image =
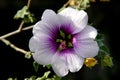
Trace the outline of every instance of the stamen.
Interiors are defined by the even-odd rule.
[[[60,39],[56,39],[56,42],[62,42],[64,40]]]
[[[67,33],[62,30],[60,30],[59,33],[59,35],[57,39],[56,40],[57,43],[59,44],[58,51],[61,51],[66,49],[73,48],[73,45],[71,41],[72,41],[72,35],[70,34],[65,34]]]
[[[69,43],[67,44],[69,48],[72,48],[73,46],[71,42],[67,42]]]
[[[60,36],[63,38],[65,38],[65,34],[61,29],[60,31]]]
[[[72,37],[70,34],[66,37],[69,39],[73,38]]]

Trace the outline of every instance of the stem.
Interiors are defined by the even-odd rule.
[[[19,33],[21,31],[24,24],[24,20],[22,20],[19,26],[18,31]]]
[[[21,32],[22,29],[24,24],[24,20],[22,20],[18,29],[18,32]],[[30,6],[30,4],[31,0],[28,0],[27,5],[28,9]]]
[[[19,29],[14,31],[13,31],[4,35],[0,37],[0,41],[1,40],[11,36],[21,32],[21,29],[20,31]],[[32,29],[33,25],[29,26],[24,28],[22,28],[22,31],[23,31],[27,30]]]
[[[78,9],[81,5],[83,1],[84,0],[80,0],[78,5],[77,7]]]
[[[9,46],[15,50],[24,54],[28,53],[28,51],[25,51],[25,50],[18,47],[17,47],[9,41],[7,39],[3,39],[0,41],[4,42],[7,46]]]
[[[30,4],[31,0],[28,0],[27,5],[28,9],[30,6]]]
[[[68,0],[63,6],[63,7],[67,7],[67,4],[68,6],[71,0]]]
[[[24,20],[22,20],[20,24],[18,29],[9,33],[6,34],[2,36],[0,36],[0,40],[5,43],[5,44],[9,46],[15,50],[24,54],[28,53],[28,51],[25,51],[25,50],[18,47],[11,43],[9,40],[5,39],[6,38],[10,36],[14,35],[21,32],[23,29],[23,31],[31,29],[33,26],[34,25],[23,28],[24,22]],[[31,0],[28,0],[27,5],[28,9],[30,6],[30,4]]]

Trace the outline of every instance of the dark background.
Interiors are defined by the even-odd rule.
[[[95,28],[97,28],[99,32],[105,34],[106,38],[105,42],[109,49],[111,53],[110,54],[113,58],[114,66],[111,68],[107,67],[103,69],[102,68],[101,69],[99,64],[94,67],[96,68],[90,69],[85,67],[85,65],[79,72],[72,74],[71,72],[70,75],[74,77],[70,79],[73,80],[113,80],[118,77],[119,80],[120,63],[119,56],[119,42],[118,38],[120,37],[119,29],[120,25],[119,26],[120,20],[120,6],[119,2],[115,0],[111,0],[110,2],[99,2],[99,0],[95,0],[98,2],[92,3],[91,2],[91,7],[86,10],[86,11],[88,14],[90,23],[92,22]],[[47,69],[43,69],[41,65],[39,71],[40,72],[35,72],[33,67],[32,65],[33,59],[26,59],[24,58],[24,54],[19,53],[7,46],[3,43],[0,40],[0,80],[8,80],[6,79],[10,77],[14,78],[16,77],[19,79],[17,80],[22,80],[26,77],[29,77],[33,75],[40,76],[42,76],[44,71],[47,71]],[[27,2],[27,0],[0,0],[0,36],[1,36],[9,32],[13,31],[17,29],[19,25],[21,20],[14,20],[13,17],[16,14],[17,10],[21,9]],[[40,20],[42,14],[45,9],[51,9],[57,12],[57,10],[68,0],[32,0],[30,8],[30,11],[35,14],[36,21]],[[32,34],[32,30],[27,30],[29,31],[24,31],[20,33],[7,38],[9,40],[17,46],[24,49],[29,51],[28,44],[30,37],[31,39]],[[23,26],[32,25],[30,24],[26,24]]]

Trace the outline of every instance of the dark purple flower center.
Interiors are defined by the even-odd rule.
[[[72,39],[73,38],[72,34],[69,34],[71,33],[63,29],[61,29],[59,30],[57,35],[58,35],[56,38],[56,43],[59,45],[57,49],[59,50],[57,51],[63,51],[64,50],[73,48]]]

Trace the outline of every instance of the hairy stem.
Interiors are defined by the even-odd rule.
[[[21,32],[21,29],[20,31],[19,29],[14,31],[13,31],[4,35],[0,37],[0,41],[1,40],[11,36]],[[29,26],[24,28],[22,28],[22,31],[23,31],[27,30],[32,29],[33,25]]]
[[[22,29],[24,24],[24,20],[22,20],[19,26],[18,31],[19,33]]]
[[[9,41],[9,40],[5,39],[0,40],[3,42],[8,46],[9,46],[15,50],[24,54],[28,53],[28,51],[25,51],[25,50],[18,47],[13,44]]]
[[[31,0],[28,0],[27,5],[28,9],[30,6],[30,4]]]

